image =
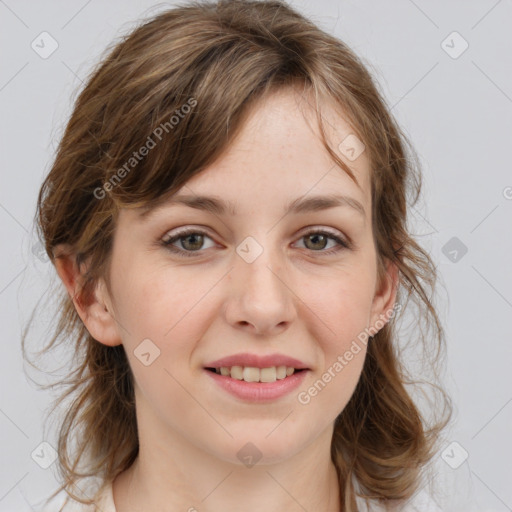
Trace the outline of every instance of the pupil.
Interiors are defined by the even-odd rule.
[[[314,239],[318,239],[319,238],[324,242],[323,245],[320,241],[321,247],[315,247],[321,249],[325,248],[326,238],[324,235],[318,234],[314,234],[307,237],[305,238],[308,240],[313,240],[313,244],[317,244],[319,242],[315,242]]]
[[[185,246],[189,239],[193,239],[195,238],[197,239],[195,243],[193,241],[192,243],[192,247],[184,247],[192,250],[196,249],[200,249],[200,248],[202,244],[202,236],[204,235],[196,234],[190,234],[185,237]]]

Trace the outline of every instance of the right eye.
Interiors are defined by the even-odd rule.
[[[195,229],[189,229],[183,230],[169,237],[164,237],[161,242],[167,249],[176,254],[188,257],[195,256],[197,255],[193,253],[200,253],[205,237],[211,239],[206,232],[193,228]],[[178,241],[179,241],[182,248],[178,248],[173,244]]]

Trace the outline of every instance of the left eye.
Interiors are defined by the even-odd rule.
[[[309,248],[305,243],[307,249],[315,250],[313,252],[319,252],[314,249],[325,249],[329,239],[335,242],[335,246],[330,249],[326,251],[321,251],[329,254],[335,252],[341,249],[340,246],[348,249],[349,247],[348,243],[341,239],[337,236],[333,234],[327,232],[321,231],[310,231],[302,236],[300,240],[312,241]]]
[[[205,238],[212,240],[207,233],[196,229],[194,230],[188,230],[180,232],[170,237],[162,239],[162,244],[171,251],[180,255],[189,256],[197,256],[193,253],[199,253],[202,249],[206,249],[203,246]],[[314,230],[302,235],[298,240],[306,240],[305,248],[315,252],[320,252],[323,254],[331,254],[341,250],[350,248],[349,242],[344,240],[332,233],[320,230]],[[327,245],[329,240],[334,241],[336,245],[328,250],[324,250]],[[182,248],[180,248],[173,244],[179,241]]]

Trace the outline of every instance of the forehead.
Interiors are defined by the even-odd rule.
[[[323,100],[321,112],[326,138],[333,151],[350,168],[356,179],[357,183],[335,162],[322,143],[312,96],[287,87],[274,92],[255,103],[248,112],[244,123],[236,136],[217,160],[187,181],[177,195],[215,196],[222,199],[232,214],[238,214],[246,207],[269,207],[277,203],[285,203],[288,209],[296,198],[306,199],[318,195],[343,195],[357,207],[358,202],[368,215],[370,204],[369,162],[364,151],[355,159],[347,159],[345,143],[355,136],[341,109],[333,101]],[[162,203],[168,203],[169,196]]]
[[[370,164],[362,142],[356,136],[340,107],[332,101],[326,99],[321,102],[321,117],[327,142],[337,156],[350,168],[356,179],[356,184],[333,159],[323,145],[314,107],[314,99],[310,96],[291,88],[278,90],[259,101],[252,107],[240,131],[217,161],[208,168],[213,172],[202,173],[189,180],[190,186],[210,188],[217,187],[221,191],[226,185],[226,179],[233,180],[242,174],[245,184],[266,180],[269,187],[282,187],[288,185],[291,178],[301,187],[308,187],[303,192],[320,185],[326,189],[341,188],[352,191],[364,196],[370,187]]]

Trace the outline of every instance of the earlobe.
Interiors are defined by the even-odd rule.
[[[56,270],[68,293],[74,305],[77,312],[85,326],[93,338],[106,345],[113,346],[118,345],[122,343],[117,324],[114,318],[108,295],[108,292],[104,283],[101,279],[94,285],[94,289],[91,293],[87,293],[82,289],[83,283],[82,279],[83,275],[77,265],[74,255],[66,251],[62,251],[55,259],[55,264]]]

